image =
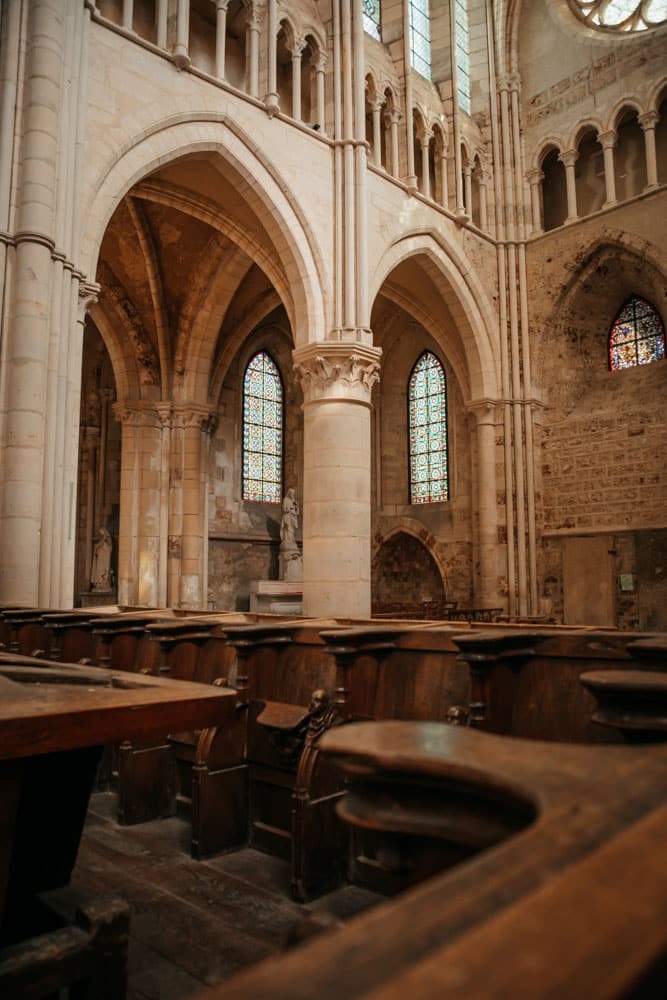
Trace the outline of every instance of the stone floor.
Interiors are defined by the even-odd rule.
[[[288,863],[247,848],[202,862],[191,860],[188,851],[188,823],[175,818],[122,828],[114,821],[115,795],[97,794],[93,796],[72,881],[72,888],[97,895],[116,895],[127,899],[131,907],[128,1000],[185,1000],[232,975],[236,971],[282,950],[289,932],[310,912],[342,921],[378,902],[378,895],[349,885],[304,907],[288,897]]]

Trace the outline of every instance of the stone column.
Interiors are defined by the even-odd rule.
[[[216,37],[215,60],[215,74],[219,79],[224,80],[226,69],[225,63],[226,51],[226,22],[229,0],[214,0],[216,12]]]
[[[464,192],[464,203],[465,213],[468,218],[472,220],[472,165],[466,162],[463,166]]]
[[[409,189],[417,190],[417,178],[415,174],[414,157],[414,118],[412,82],[412,74],[410,44],[410,13],[409,0],[403,0],[402,6],[403,22],[403,49],[405,116],[406,121],[405,132],[406,139],[407,171],[406,184]]]
[[[247,52],[247,88],[250,96],[257,97],[259,92],[259,44],[262,12],[258,3],[254,2],[248,7],[247,22],[247,33],[248,37]]]
[[[655,134],[655,129],[659,119],[659,114],[655,111],[650,111],[638,117],[638,119],[644,134],[646,165],[647,182],[645,190],[650,190],[658,186],[657,165]]]
[[[319,124],[321,134],[326,134],[326,118],[325,95],[325,73],[327,58],[325,53],[320,51],[317,55],[314,65],[314,70],[316,78],[316,123]]]
[[[162,465],[162,422],[156,404],[142,401],[127,401],[114,404],[114,414],[122,426],[119,529],[118,548],[118,603],[123,604],[155,607],[159,605],[158,595],[162,485],[161,471]]]
[[[384,104],[384,97],[376,97],[372,105],[373,137],[373,162],[376,167],[381,167],[381,130],[382,124],[381,122],[382,108]]]
[[[429,145],[430,135],[424,130],[419,132],[418,137],[420,143],[422,160],[422,194],[427,198],[431,198],[430,182],[429,159]]]
[[[488,186],[490,181],[490,177],[485,171],[480,169],[478,177],[480,214],[480,229],[484,231],[488,231]]]
[[[85,561],[83,589],[87,590],[90,586],[92,554],[95,530],[95,506],[96,476],[98,465],[98,453],[100,441],[100,432],[99,427],[89,425],[83,428],[81,458],[85,464],[86,486],[86,513],[84,537],[85,553]]]
[[[13,291],[9,321],[2,348],[4,397],[3,406],[2,462],[0,481],[0,602],[37,605],[40,586],[44,471],[51,301],[54,276],[53,255],[60,130],[62,126],[62,89],[65,13],[61,0],[35,0],[28,5],[22,113],[23,134],[19,182],[16,192],[16,223]]]
[[[294,352],[295,371],[302,384],[304,396],[304,495],[303,512],[304,613],[308,615],[368,617],[370,613],[370,540],[371,522],[370,499],[371,476],[370,432],[371,388],[379,378],[381,350],[357,343],[329,342],[305,345]]]
[[[189,50],[189,32],[190,0],[177,0],[176,39],[172,54],[173,61],[180,70],[190,66]]]
[[[598,139],[603,151],[606,198],[603,207],[606,208],[615,205],[617,201],[615,183],[614,150],[617,140],[617,133],[612,130],[598,134]]]
[[[476,420],[477,438],[477,482],[478,504],[477,552],[479,568],[478,591],[475,596],[475,605],[483,607],[498,607],[497,528],[495,429],[495,405],[493,401],[485,399],[471,403],[469,408]]]
[[[537,167],[527,172],[526,177],[530,186],[531,200],[532,222],[531,233],[534,235],[542,232],[541,213],[541,184],[544,178],[543,171]]]
[[[210,437],[216,425],[217,416],[207,407],[196,404],[175,404],[173,408],[172,425],[170,498],[168,604],[188,609],[205,609],[207,605],[208,493],[208,465]]]
[[[296,121],[301,121],[301,64],[302,56],[305,46],[305,40],[298,38],[294,40],[294,47],[290,50],[292,63],[292,116]]]
[[[563,164],[565,168],[567,197],[567,217],[564,223],[571,223],[577,220],[578,216],[577,212],[575,170],[575,164],[578,157],[577,150],[572,149],[563,152],[559,155],[559,159]]]
[[[441,197],[441,203],[444,208],[448,208],[449,202],[448,179],[448,173],[449,161],[445,150],[443,146],[440,156]]]
[[[134,0],[123,0],[122,9],[122,26],[127,30],[133,30]]]
[[[267,113],[272,117],[280,110],[277,88],[277,0],[268,0],[268,23],[267,27],[268,45],[268,90],[264,102]]]
[[[398,125],[402,114],[397,109],[393,108],[386,117],[384,122],[388,123],[390,131],[391,161],[391,173],[395,178],[399,178],[400,168],[399,141]]]
[[[159,48],[166,49],[167,47],[168,6],[168,0],[157,0],[156,17],[156,41]]]

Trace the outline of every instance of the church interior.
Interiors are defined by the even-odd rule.
[[[667,599],[667,0],[2,0],[0,10],[0,996],[52,1000],[182,1000],[477,997],[658,998],[667,994]]]

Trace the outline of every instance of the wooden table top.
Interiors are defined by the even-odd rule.
[[[235,701],[236,693],[231,689],[137,674],[124,673],[86,666],[66,665],[0,653],[0,759],[10,759],[55,751],[108,743],[117,740],[211,726],[221,723],[226,700]]]

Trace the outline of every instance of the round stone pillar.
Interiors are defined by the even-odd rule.
[[[379,378],[381,350],[359,344],[332,342],[307,345],[294,351],[295,371],[302,384],[304,400],[303,598],[304,614],[312,616],[370,617],[371,449],[371,389]]]
[[[498,557],[496,456],[495,433],[495,404],[492,400],[484,399],[471,403],[469,409],[476,419],[477,442],[477,551],[478,573],[475,590],[475,605],[484,608],[499,607],[498,588]]]

